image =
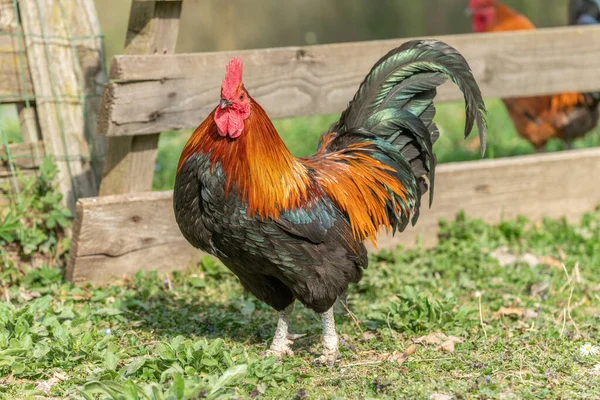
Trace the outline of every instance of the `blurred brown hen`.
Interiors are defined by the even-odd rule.
[[[553,95],[502,99],[519,135],[530,142],[537,151],[544,150],[547,143],[551,138],[559,138],[565,141],[568,148],[572,147],[573,140],[583,136],[595,128],[598,122],[598,104],[600,100],[600,93],[564,93]],[[473,29],[477,32],[495,32],[521,30],[532,30],[536,27],[524,16],[496,0],[471,0],[469,6],[472,15]]]

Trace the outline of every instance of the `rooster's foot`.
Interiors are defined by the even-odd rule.
[[[293,344],[293,341],[286,338],[279,340],[274,340],[272,344],[265,354],[267,357],[272,355],[278,358],[283,358],[281,357],[288,356],[293,357],[294,353],[290,346]]]
[[[333,366],[337,360],[340,356],[339,350],[335,349],[324,349],[323,354],[314,361],[318,364],[329,366]]]
[[[278,358],[282,358],[284,356],[294,356],[294,353],[290,346],[293,344],[293,340],[297,337],[301,337],[303,335],[296,335],[288,333],[289,319],[293,309],[293,303],[285,309],[281,311],[273,341],[269,349],[265,352],[265,356],[269,356],[272,355]]]

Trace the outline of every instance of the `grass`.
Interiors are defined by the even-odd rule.
[[[437,106],[436,121],[441,131],[441,137],[435,145],[434,150],[440,163],[459,161],[475,160],[479,159],[478,143],[475,132],[465,141],[463,136],[464,128],[464,103],[445,103]],[[496,158],[535,153],[533,147],[518,136],[503,104],[498,100],[491,100],[486,102],[488,109],[488,144],[485,158]],[[304,118],[292,118],[275,121],[275,126],[286,144],[295,156],[306,156],[314,153],[319,136],[339,117],[337,114]],[[153,186],[155,190],[171,190],[174,184],[175,171],[181,150],[192,131],[167,132],[161,135]],[[576,148],[583,148],[600,146],[600,133],[598,129],[574,143]],[[559,140],[552,140],[548,146],[548,151],[559,151],[565,148],[564,143]]]
[[[5,143],[18,143],[22,142],[22,139],[20,127],[19,120],[15,118],[10,118],[3,117],[2,113],[2,109],[0,107],[0,146],[4,147]]]
[[[341,303],[336,306],[337,327],[342,339],[342,360],[331,369],[312,364],[318,352],[319,319],[312,312],[298,305],[290,326],[293,332],[308,334],[295,342],[296,357],[277,362],[274,358],[261,358],[275,329],[276,313],[244,292],[236,279],[220,263],[207,259],[199,266],[171,274],[139,274],[125,282],[99,287],[76,287],[63,281],[60,268],[33,269],[4,283],[0,308],[0,392],[4,398],[33,398],[37,396],[104,399],[263,398],[325,399],[344,398],[427,398],[435,393],[461,398],[594,398],[600,389],[600,378],[591,372],[600,357],[582,356],[578,349],[586,341],[597,345],[600,332],[600,273],[600,209],[573,225],[551,219],[534,226],[522,218],[492,226],[459,215],[455,221],[442,223],[439,245],[434,249],[400,250],[375,254],[361,284],[351,287],[345,300],[352,318]],[[419,338],[437,331],[460,339],[453,352],[438,351],[434,344],[419,344],[402,364],[395,360]],[[502,266],[493,251],[502,247],[511,254],[546,257],[532,266],[522,261]]]

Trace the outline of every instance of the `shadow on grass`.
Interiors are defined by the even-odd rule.
[[[226,303],[200,301],[194,302],[186,298],[179,298],[175,295],[168,292],[164,293],[157,293],[149,297],[138,291],[134,290],[124,297],[122,310],[126,312],[127,318],[136,325],[138,325],[137,329],[143,329],[157,333],[161,336],[203,336],[209,338],[228,338],[236,342],[256,344],[267,340],[276,326],[268,321],[267,314],[272,314],[272,319],[276,318],[275,313],[257,312],[261,317],[247,319],[236,310],[231,310],[231,305]]]
[[[243,291],[233,276],[211,277],[206,279],[224,279],[226,288],[220,293],[214,293],[215,288],[194,287],[183,279],[176,279],[172,282],[160,279],[155,272],[147,275],[138,275],[130,282],[129,287],[120,298],[122,315],[136,328],[157,334],[162,338],[180,335],[226,339],[245,344],[267,344],[271,339],[275,330],[278,316],[277,312]],[[292,332],[310,334],[320,332],[319,318],[310,318],[311,311],[297,304],[292,323]],[[171,290],[169,285],[177,286],[177,290]],[[187,276],[186,280],[199,284]],[[304,340],[305,344],[311,344],[312,340]],[[232,274],[227,271],[223,275]]]

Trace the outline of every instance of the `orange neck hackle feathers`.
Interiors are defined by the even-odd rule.
[[[212,169],[219,163],[226,178],[226,192],[230,193],[233,189],[248,203],[248,215],[257,215],[263,218],[278,218],[281,210],[297,208],[308,199],[309,179],[306,169],[297,159],[293,157],[279,136],[266,114],[256,102],[251,101],[251,113],[244,125],[244,134],[235,139],[224,137],[218,134],[216,125],[213,119],[214,112],[197,128],[188,141],[183,150],[178,167],[178,172],[186,160],[195,154],[209,154]]]

